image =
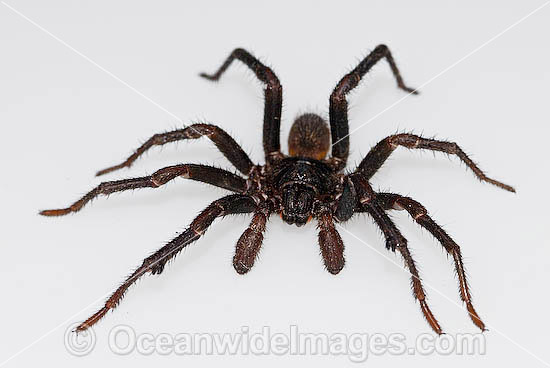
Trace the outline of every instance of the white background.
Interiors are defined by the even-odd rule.
[[[273,67],[284,85],[283,142],[294,118],[304,110],[327,114],[329,93],[341,76],[379,43],[388,43],[408,85],[420,86],[538,7],[543,1],[502,2],[380,1],[303,2],[203,1],[199,4],[170,1],[96,1],[92,2],[7,0],[8,4],[166,109],[168,114],[1,3],[0,7],[1,205],[1,266],[0,363],[20,353],[4,366],[19,367],[46,362],[55,366],[147,365],[207,367],[223,365],[246,367],[314,364],[319,367],[352,365],[344,356],[140,356],[116,356],[107,348],[107,335],[114,326],[127,323],[139,333],[238,332],[244,324],[257,332],[264,325],[283,332],[295,324],[303,332],[404,333],[412,344],[420,333],[431,332],[409,290],[409,278],[398,257],[385,251],[383,240],[369,218],[359,216],[345,225],[347,230],[388,257],[389,261],[345,231],[347,265],[341,274],[333,277],[322,268],[314,223],[301,228],[287,226],[275,215],[270,222],[261,256],[252,272],[244,277],[236,274],[230,264],[235,242],[250,220],[247,215],[217,221],[205,237],[182,253],[159,277],[146,277],[130,290],[118,309],[96,326],[97,346],[90,355],[78,359],[67,352],[62,341],[67,326],[86,318],[143,258],[178,234],[204,206],[225,192],[194,182],[178,180],[161,189],[136,191],[99,199],[78,214],[61,218],[38,217],[38,210],[65,206],[100,182],[94,171],[118,162],[152,134],[171,129],[200,119],[217,124],[233,134],[255,161],[261,161],[262,87],[243,65],[235,63],[217,85],[200,79],[197,72],[215,70],[234,47],[245,46]],[[474,367],[500,364],[543,366],[529,351],[548,363],[550,249],[548,239],[548,163],[550,59],[550,5],[519,24],[422,88],[420,97],[410,96],[351,135],[351,169],[376,142],[395,131],[410,131],[457,141],[490,175],[518,188],[515,195],[478,181],[454,158],[399,149],[372,182],[375,187],[410,195],[422,202],[462,247],[478,311],[489,326],[485,356],[371,356],[366,364],[373,366]],[[404,213],[393,216],[409,240],[425,282],[443,294],[427,287],[431,307],[447,333],[477,332],[460,305],[452,263],[429,234],[419,229]],[[381,62],[351,97],[351,128],[357,128],[404,96],[396,87],[386,62]],[[203,140],[153,150],[131,169],[108,175],[107,180],[143,175],[170,164],[188,162],[229,164],[208,140]]]

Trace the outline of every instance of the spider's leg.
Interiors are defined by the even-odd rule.
[[[364,211],[368,213],[374,220],[383,233],[386,239],[386,248],[394,251],[398,250],[402,256],[411,275],[412,286],[414,297],[418,300],[424,316],[434,331],[438,334],[442,334],[442,330],[438,322],[431,311],[426,301],[426,295],[414,260],[411,255],[407,245],[407,241],[379,203],[375,199],[376,195],[366,180],[362,176],[353,174],[350,176],[354,184],[357,191],[358,197]]]
[[[181,234],[143,261],[142,265],[137,268],[107,300],[102,308],[81,324],[76,329],[77,332],[85,330],[99,321],[108,311],[117,307],[128,288],[144,275],[149,272],[153,274],[161,274],[167,262],[172,259],[185,247],[191,243],[199,239],[216,218],[230,214],[241,213],[251,213],[256,207],[255,202],[251,197],[243,195],[229,195],[213,202],[195,218],[188,228]]]
[[[465,272],[460,248],[448,234],[437,224],[433,220],[427,213],[427,210],[418,202],[410,198],[395,194],[389,193],[378,193],[376,199],[387,211],[393,209],[400,210],[405,209],[417,223],[431,233],[441,244],[444,248],[453,258],[457,275],[459,280],[460,294],[461,298],[466,305],[468,313],[474,324],[484,332],[485,326],[474,308]]]
[[[180,176],[184,178],[203,182],[235,192],[243,194],[246,190],[246,180],[230,172],[218,168],[200,165],[190,164],[181,164],[160,169],[150,176],[106,182],[102,183],[67,208],[44,210],[40,212],[41,215],[48,216],[60,216],[79,211],[83,206],[96,197],[100,195],[108,195],[115,192],[141,188],[157,188]]]
[[[265,232],[266,224],[270,214],[270,212],[266,206],[261,206],[256,210],[249,226],[241,236],[238,241],[233,259],[233,266],[237,273],[242,274],[247,274],[253,266],[262,245],[263,239],[263,233]]]
[[[410,93],[417,93],[414,89],[407,87],[404,82],[389,49],[386,45],[378,45],[375,49],[360,62],[357,67],[343,77],[336,86],[330,97],[330,107],[329,111],[332,141],[332,157],[331,159],[333,166],[340,169],[345,167],[349,152],[348,104],[345,96],[358,85],[361,80],[377,62],[384,58],[388,61],[394,76],[397,82],[398,87]]]
[[[265,84],[264,97],[264,113],[263,144],[265,153],[266,161],[271,162],[281,156],[280,149],[280,123],[282,108],[282,87],[278,78],[271,68],[267,67],[247,51],[237,47],[228,57],[216,72],[212,75],[201,72],[200,76],[213,81],[217,81],[235,59],[239,60],[252,70],[258,79]]]
[[[123,162],[117,165],[98,171],[96,175],[99,176],[125,167],[129,167],[142,155],[153,146],[163,145],[172,142],[190,139],[197,139],[203,136],[208,137],[231,163],[240,171],[247,176],[254,165],[248,156],[234,139],[226,132],[222,129],[214,125],[206,124],[193,124],[185,128],[169,132],[154,135],[143,144],[130,156]]]
[[[325,266],[328,272],[332,274],[338,274],[343,268],[345,263],[344,252],[344,244],[338,232],[335,227],[332,213],[328,209],[323,211],[319,214],[318,221],[318,225],[319,231],[318,238],[321,251]]]
[[[455,155],[470,168],[479,180],[490,183],[510,192],[515,192],[514,188],[508,185],[488,177],[483,172],[464,152],[456,143],[424,138],[416,135],[404,133],[390,136],[382,140],[374,147],[371,150],[359,165],[356,172],[361,172],[368,180],[372,177],[384,163],[391,154],[399,145],[411,149],[425,149],[433,151],[437,151]]]

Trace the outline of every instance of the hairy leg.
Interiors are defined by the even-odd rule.
[[[410,198],[396,194],[388,193],[378,193],[376,199],[386,210],[401,210],[405,209],[417,223],[431,233],[442,245],[449,255],[453,257],[456,273],[458,277],[460,294],[461,298],[466,305],[469,314],[474,324],[484,332],[485,326],[474,308],[466,276],[460,248],[444,230],[438,225],[433,220],[427,213],[427,210],[418,202]]]
[[[233,266],[237,273],[242,274],[247,274],[253,266],[260,250],[263,240],[263,234],[265,231],[267,219],[269,218],[270,212],[265,206],[261,206],[256,210],[249,226],[241,236],[238,241],[233,259]]]
[[[273,70],[263,64],[256,58],[247,51],[241,48],[236,48],[229,56],[217,71],[213,74],[200,73],[200,76],[213,81],[217,81],[235,59],[239,60],[252,70],[258,79],[265,84],[264,97],[264,114],[263,143],[266,159],[269,162],[280,157],[280,123],[282,108],[282,87],[280,82]]]
[[[222,129],[214,125],[206,124],[193,124],[183,129],[179,129],[171,132],[156,134],[149,139],[142,145],[130,156],[123,162],[119,164],[99,171],[96,175],[99,176],[125,167],[129,167],[142,155],[153,146],[158,146],[177,141],[189,139],[197,139],[203,136],[208,137],[232,164],[243,174],[248,175],[253,166],[252,162],[248,156],[229,134]]]
[[[318,236],[321,252],[327,271],[333,274],[338,274],[343,268],[345,263],[344,252],[344,244],[338,232],[335,227],[332,213],[328,209],[323,211],[322,211],[318,219],[318,224],[319,232]]]
[[[399,88],[411,93],[417,93],[414,89],[410,88],[405,85],[398,69],[389,49],[386,45],[378,45],[371,53],[360,62],[358,66],[340,80],[330,96],[330,111],[329,109],[332,143],[332,165],[340,169],[345,167],[349,152],[348,104],[345,96],[358,85],[361,80],[371,69],[377,62],[384,58],[388,61]]]
[[[414,297],[418,300],[424,316],[431,327],[437,334],[442,334],[442,329],[428,306],[425,293],[416,264],[407,246],[407,241],[379,203],[375,200],[376,195],[366,180],[362,176],[352,174],[351,179],[354,183],[363,211],[368,213],[374,220],[385,236],[387,249],[396,250],[401,254],[411,275],[412,288]]]
[[[147,273],[158,274],[162,273],[167,262],[175,257],[182,249],[200,238],[216,218],[230,214],[241,213],[248,213],[254,211],[256,206],[254,200],[250,197],[242,195],[230,195],[215,201],[211,204],[195,218],[189,227],[181,234],[166,245],[144,260],[141,266],[136,269],[107,300],[102,308],[81,324],[76,329],[77,332],[85,330],[98,322],[110,310],[116,308],[124,296],[129,287],[133,284],[140,278]]]
[[[373,148],[361,162],[356,171],[362,173],[368,180],[373,176],[397,147],[402,146],[411,149],[425,149],[433,151],[437,151],[455,155],[470,168],[479,180],[490,183],[510,192],[515,192],[514,188],[510,186],[486,176],[483,172],[464,152],[456,143],[424,138],[416,135],[404,133],[390,136],[381,141]]]
[[[73,212],[77,212],[86,204],[93,199],[100,195],[107,195],[116,192],[141,188],[157,188],[180,176],[184,178],[203,182],[239,193],[244,193],[246,190],[246,180],[234,174],[224,170],[213,167],[191,164],[185,164],[167,167],[159,170],[150,176],[106,182],[102,183],[70,206],[63,209],[42,210],[40,214],[46,216],[61,216]]]

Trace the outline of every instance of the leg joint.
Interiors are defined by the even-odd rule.
[[[190,174],[189,169],[187,165],[182,165],[180,166],[174,166],[158,170],[158,171],[151,175],[151,181],[153,185],[157,187],[163,185],[172,180],[178,176],[181,176],[187,179],[190,178]]]
[[[401,145],[408,148],[415,148],[419,146],[420,142],[420,137],[412,134],[404,133],[393,135],[387,138],[388,142],[391,147],[395,149],[397,146]]]
[[[407,210],[416,221],[422,217],[427,215],[427,210],[423,205],[416,201],[410,198],[406,197],[402,197],[395,200],[394,205],[394,209],[396,205],[403,209]]]

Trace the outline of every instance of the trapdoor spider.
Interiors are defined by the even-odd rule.
[[[263,145],[265,153],[265,165],[255,165],[239,145],[221,128],[208,124],[195,124],[174,131],[154,135],[122,163],[100,171],[96,175],[102,175],[131,165],[151,147],[181,140],[208,137],[232,164],[241,172],[242,176],[218,168],[194,164],[182,164],[163,168],[148,176],[122,180],[104,182],[67,208],[40,211],[43,216],[59,216],[78,211],[95,197],[136,188],[157,188],[178,177],[200,181],[234,192],[213,202],[195,218],[184,232],[148,257],[142,263],[107,300],[102,308],[77,327],[77,331],[82,331],[95,324],[110,310],[117,306],[130,286],[146,273],[161,274],[168,261],[172,259],[185,247],[200,238],[216,218],[231,214],[253,213],[252,221],[237,243],[233,261],[234,268],[240,274],[245,274],[252,268],[263,241],[263,234],[270,214],[280,214],[285,223],[301,226],[314,218],[318,225],[318,240],[325,267],[331,274],[338,274],[344,266],[344,245],[334,222],[346,222],[356,213],[368,213],[384,234],[387,249],[401,254],[412,278],[412,289],[424,316],[437,335],[443,331],[428,306],[424,289],[417,268],[408,248],[407,241],[387,214],[388,210],[406,210],[418,224],[430,232],[453,258],[460,288],[460,295],[474,324],[482,330],[486,328],[473,307],[459,246],[428,215],[424,207],[413,199],[396,194],[375,192],[368,182],[397,147],[437,151],[455,155],[467,165],[479,179],[514,193],[514,188],[486,176],[456,143],[434,140],[411,134],[398,134],[387,137],[374,146],[354,171],[349,174],[343,174],[349,151],[348,105],[346,97],[377,62],[385,58],[389,65],[400,89],[416,94],[415,90],[406,86],[387,46],[379,45],[350,72],[341,79],[331,94],[329,111],[330,129],[323,118],[314,114],[304,114],[295,119],[289,135],[289,155],[280,151],[280,125],[282,102],[282,86],[275,73],[244,49],[235,49],[215,74],[200,74],[207,79],[216,82],[236,58],[248,66],[265,86],[264,93],[265,101],[263,131]],[[331,147],[331,158],[325,157]]]

